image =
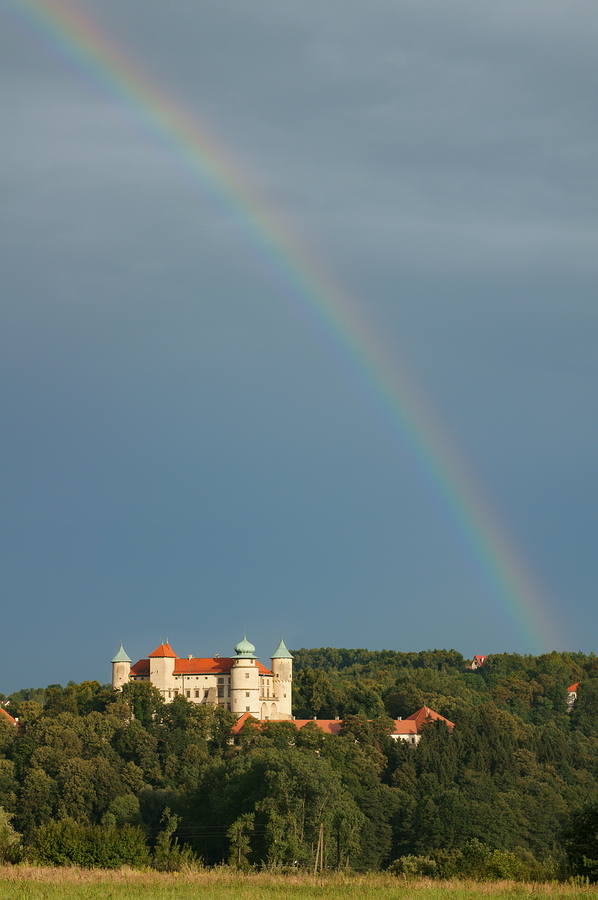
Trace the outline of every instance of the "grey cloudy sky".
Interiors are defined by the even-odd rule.
[[[0,691],[87,678],[109,679],[109,661],[122,639],[131,657],[145,656],[167,635],[178,654],[227,655],[245,630],[265,660],[283,634],[288,647],[343,646],[410,650],[445,646],[472,653],[558,649],[595,651],[597,495],[595,460],[598,314],[596,278],[598,8],[594,2],[337,1],[86,0],[80,4],[154,86],[211,132],[250,185],[322,261],[399,367],[404,366],[490,504],[542,594],[546,621],[531,629],[485,579],[473,546],[456,533],[434,478],[415,463],[407,441],[391,431],[371,400],[272,278],[234,221],[140,123],[132,101],[106,90],[52,38],[38,34],[18,13],[28,5],[0,0],[0,188],[3,204],[0,394],[3,425],[2,580],[5,650]]]

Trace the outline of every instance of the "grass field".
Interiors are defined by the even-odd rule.
[[[113,872],[72,869],[45,869],[30,867],[8,867],[0,869],[0,900],[284,900],[412,900],[474,900],[478,898],[509,900],[538,897],[565,900],[584,896],[598,899],[598,887],[576,887],[565,884],[522,884],[510,882],[495,883],[406,881],[390,876],[376,875],[347,877],[330,875],[316,878],[297,874],[279,875],[264,873],[248,875],[209,871],[185,874],[167,874],[126,871]]]

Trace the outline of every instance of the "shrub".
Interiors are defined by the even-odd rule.
[[[184,868],[192,867],[198,864],[197,858],[191,849],[186,845],[181,847],[174,835],[181,818],[172,813],[169,808],[165,808],[162,819],[165,823],[165,827],[160,833],[157,838],[154,850],[153,865],[158,871],[164,871],[168,872],[179,871]]]
[[[22,857],[21,837],[11,825],[12,815],[0,807],[0,863],[15,863],[20,861]]]
[[[406,855],[399,858],[390,865],[388,871],[392,874],[397,875],[401,875],[406,878],[425,877],[432,877],[436,875],[438,868],[435,860],[427,856]]]
[[[41,826],[36,836],[32,851],[33,860],[42,865],[66,866],[77,865],[83,868],[118,868],[125,864],[137,867],[149,866],[149,854],[142,829],[127,824],[118,829],[109,825],[82,825],[68,818],[58,821],[53,821]]]

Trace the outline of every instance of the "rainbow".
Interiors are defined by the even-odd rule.
[[[450,527],[463,544],[486,588],[497,604],[506,609],[533,653],[556,647],[559,632],[549,612],[548,605],[485,499],[396,359],[392,358],[379,338],[358,313],[350,299],[282,219],[251,187],[251,183],[205,126],[158,89],[131,60],[131,56],[101,29],[73,0],[0,0],[0,9],[10,21],[88,85],[124,109],[135,126],[178,165],[186,179],[191,179],[236,226],[239,235],[277,284],[287,301],[322,339],[366,395],[398,439],[407,447],[416,466],[423,472],[443,504]]]

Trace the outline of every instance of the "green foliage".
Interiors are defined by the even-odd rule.
[[[172,813],[167,807],[162,815],[163,829],[159,834],[155,844],[152,863],[154,868],[160,871],[170,872],[179,871],[186,866],[197,864],[197,858],[191,849],[187,846],[181,847],[174,835],[181,820],[179,816]]]
[[[114,869],[126,865],[137,867],[146,867],[150,860],[144,834],[140,828],[126,824],[120,829],[110,826],[97,826],[83,825],[71,819],[64,819],[56,821],[51,821],[40,827],[32,848],[32,859],[40,865],[62,866],[67,865],[77,865],[83,868],[103,868]]]
[[[355,850],[355,837],[365,819],[331,764],[307,750],[289,749],[281,751],[273,746],[252,747],[231,760],[215,762],[206,772],[197,798],[192,797],[188,814],[194,826],[192,830],[201,835],[204,828],[208,834],[195,844],[205,857],[212,860],[221,840],[217,834],[209,835],[209,823],[216,821],[227,829],[221,837],[226,840],[227,857],[241,865],[265,863],[275,867],[292,865],[313,866],[321,828],[324,836],[324,854],[327,864],[335,866],[340,858],[345,866]]]
[[[0,806],[0,864],[12,863],[16,863],[20,861],[22,857],[22,853],[21,836],[16,832],[11,823],[13,816]]]
[[[107,810],[102,817],[101,824],[117,827],[121,827],[125,824],[141,826],[143,823],[139,801],[138,797],[133,794],[124,794],[113,799],[109,805]]]
[[[436,861],[430,857],[426,856],[421,856],[407,855],[397,859],[389,866],[388,870],[392,875],[402,876],[406,879],[410,878],[431,877],[437,875],[438,867]]]
[[[570,868],[574,875],[582,876],[593,882],[598,881],[598,803],[594,802],[586,805],[573,813],[565,829],[565,846]]]
[[[120,845],[142,841],[136,864],[149,864],[145,835],[155,866],[169,871],[192,864],[197,854],[208,864],[227,864],[242,869],[253,867],[377,870],[389,866],[403,877],[427,873],[438,877],[549,878],[566,871],[561,836],[568,823],[578,837],[567,839],[569,873],[594,879],[598,870],[598,828],[588,812],[598,800],[598,659],[593,655],[553,653],[537,657],[508,654],[492,655],[479,671],[467,671],[460,653],[441,650],[406,652],[330,649],[297,651],[294,690],[298,717],[343,717],[341,735],[328,735],[312,723],[298,731],[291,722],[268,722],[246,727],[236,744],[229,743],[234,716],[225,709],[193,704],[181,697],[166,705],[151,684],[131,684],[118,694],[95,682],[19,692],[10,708],[22,716],[22,727],[0,730],[0,805],[15,817],[9,823],[36,858],[95,866],[98,858],[121,859]],[[453,735],[442,724],[425,726],[417,748],[391,738],[394,717],[408,715],[425,704],[456,723]],[[580,680],[579,699],[570,715],[565,710],[566,687]],[[579,822],[568,811],[584,809]]]
[[[154,717],[163,711],[164,702],[158,689],[148,682],[130,682],[125,684],[118,696],[118,703],[127,710],[129,717],[135,718],[143,728],[148,728],[152,724]]]
[[[428,877],[472,879],[477,881],[518,880],[528,877],[528,872],[525,866],[515,853],[494,849],[473,838],[460,849],[445,851],[440,850],[429,856],[405,855],[394,861],[389,868],[390,873],[407,878]]]

